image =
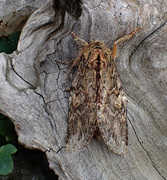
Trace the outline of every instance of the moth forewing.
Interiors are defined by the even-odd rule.
[[[78,69],[77,73],[73,80],[70,94],[69,105],[69,113],[68,126],[68,130],[67,149],[73,151],[77,151],[83,149],[89,142],[92,137],[93,137],[96,126],[96,112],[95,93],[96,95],[94,84],[90,82],[95,82],[96,79],[95,79],[93,70],[88,69],[86,65],[86,68],[83,63],[80,63]],[[81,57],[82,60],[84,60],[84,57]]]
[[[110,63],[109,63],[107,68],[106,68],[102,71],[100,79],[99,96],[100,98],[98,103],[97,120],[97,124],[104,140],[108,147],[114,152],[118,154],[122,154],[125,153],[127,144],[127,137],[126,106],[126,101],[124,101],[125,95],[125,94],[122,88],[120,80],[118,74],[116,70],[116,65],[115,61],[111,58],[111,53],[108,53],[109,57],[106,59],[110,59]]]

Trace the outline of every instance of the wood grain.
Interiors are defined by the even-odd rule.
[[[81,16],[77,21],[68,13],[59,8],[55,10],[53,5],[54,1],[48,1],[45,5],[34,12],[30,17],[23,29],[16,52],[10,55],[0,53],[0,111],[10,117],[14,123],[18,134],[19,140],[25,147],[38,149],[45,152],[51,167],[61,180],[73,179],[92,180],[90,179],[107,180],[113,180],[117,179],[130,180],[162,180],[167,179],[167,102],[167,38],[166,34],[167,30],[166,1],[148,0],[144,1],[130,0],[111,1],[85,0],[82,5],[82,12]],[[78,36],[88,42],[95,40],[103,41],[110,48],[112,48],[114,41],[131,32],[142,25],[143,29],[135,35],[135,37],[119,45],[118,50],[118,55],[116,59],[121,81],[129,101],[128,106],[128,120],[129,146],[126,154],[122,156],[118,156],[110,151],[103,142],[95,138],[91,141],[86,149],[77,153],[72,153],[68,152],[62,147],[66,145],[65,140],[67,133],[68,103],[69,93],[62,90],[69,88],[73,77],[74,69],[67,77],[68,66],[55,62],[55,58],[65,62],[76,58],[79,52],[77,46],[69,32],[71,30]]]

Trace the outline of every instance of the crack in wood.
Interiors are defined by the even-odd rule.
[[[10,64],[12,69],[15,74],[21,78],[21,79],[32,87],[31,89],[36,89],[36,87],[29,82],[27,81],[15,70],[12,60],[10,60]]]
[[[165,180],[167,179],[161,174],[161,173],[155,165],[151,157],[140,141],[139,137],[138,136],[136,130],[135,132],[135,128],[134,128],[132,123],[128,117],[129,124],[130,123],[135,134],[137,139],[140,144],[142,148],[146,153],[151,162],[152,165],[159,175]]]

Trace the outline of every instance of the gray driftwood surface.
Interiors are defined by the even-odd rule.
[[[14,123],[19,138],[19,142],[28,148],[37,149],[46,152],[50,166],[55,172],[61,180],[162,180],[167,179],[167,22],[167,0],[127,0],[113,1],[85,0],[82,5],[82,13],[79,18],[79,5],[75,13],[74,11],[65,12],[66,8],[64,0],[58,5],[58,1],[52,1],[50,0],[42,7],[38,9],[31,15],[22,31],[17,50],[12,54],[8,55],[4,53],[0,53],[0,111],[4,114],[11,118]],[[55,62],[54,59],[65,61],[75,59],[79,52],[78,47],[69,32],[71,30],[86,41],[97,40],[104,41],[107,46],[112,48],[114,41],[140,27],[144,27],[133,38],[119,45],[117,60],[118,71],[125,91],[129,99],[128,108],[128,128],[129,146],[126,154],[121,156],[111,152],[103,142],[93,138],[85,150],[75,153],[67,152],[65,148],[60,148],[66,145],[65,141],[67,133],[68,105],[69,92],[62,91],[70,87],[73,71],[68,77],[66,74],[70,66]]]

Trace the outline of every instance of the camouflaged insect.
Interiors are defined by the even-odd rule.
[[[105,143],[114,153],[119,154],[124,154],[126,151],[128,142],[127,123],[127,99],[124,90],[123,90],[119,76],[117,72],[116,63],[115,61],[117,44],[120,42],[128,39],[141,28],[117,40],[114,44],[113,51],[112,51],[103,43],[99,41],[94,41],[89,44],[75,35],[75,34],[71,32],[77,42],[83,47],[80,53],[73,63],[68,73],[69,73],[74,66],[78,64],[78,69],[76,74],[72,82],[72,84],[69,101],[69,110],[68,129],[67,146],[66,146],[69,151],[78,151],[86,147],[94,135],[100,134],[103,139]]]

